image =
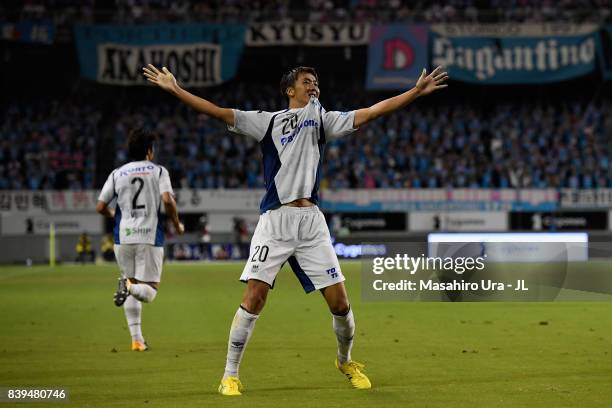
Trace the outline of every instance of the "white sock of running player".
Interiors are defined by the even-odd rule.
[[[129,290],[130,294],[134,297],[142,302],[148,303],[153,301],[156,296],[157,292],[158,291],[149,285],[144,283],[138,284],[131,284]]]
[[[352,309],[349,309],[348,314],[341,316],[333,314],[333,327],[337,339],[338,351],[337,355],[339,363],[343,364],[351,360],[351,352],[355,330],[355,324]]]
[[[241,307],[239,307],[232,322],[229,336],[227,357],[224,375],[224,379],[231,376],[234,377],[238,377],[239,367],[244,351],[253,331],[256,321],[259,316],[248,312]]]
[[[133,341],[137,341],[144,342],[141,329],[141,318],[142,306],[141,302],[136,299],[132,296],[128,296],[123,306],[125,315],[128,325],[129,330]]]

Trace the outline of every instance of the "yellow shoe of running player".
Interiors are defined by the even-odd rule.
[[[362,372],[364,365],[360,363],[354,361],[350,361],[344,364],[340,364],[336,358],[335,364],[338,369],[348,378],[354,388],[359,389],[371,389],[371,383],[367,376]]]
[[[240,396],[243,389],[241,382],[238,377],[227,377],[222,380],[218,390],[219,393],[225,396]]]
[[[132,351],[143,352],[148,350],[148,346],[147,346],[146,342],[134,341],[132,341],[131,349]]]

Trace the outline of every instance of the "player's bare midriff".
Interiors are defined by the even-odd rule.
[[[295,207],[308,207],[316,205],[308,199],[306,198],[301,198],[285,204],[283,204],[284,206]]]

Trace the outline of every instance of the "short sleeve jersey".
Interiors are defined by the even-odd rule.
[[[105,183],[99,196],[99,200],[109,204],[115,197],[117,201],[115,212],[114,243],[119,244],[149,244],[162,247],[164,240],[164,230],[161,221],[161,194],[166,192],[173,194],[169,173],[165,168],[149,161],[137,161],[128,163],[114,170],[109,176]]]
[[[312,97],[306,107],[275,112],[234,110],[234,127],[227,127],[230,131],[255,138],[260,144],[263,155],[263,163],[266,192],[260,206],[260,212],[264,212],[300,198],[308,198],[316,204],[319,198],[318,196],[325,145],[328,140],[341,137],[354,131],[354,111],[347,112],[325,111],[316,98]]]

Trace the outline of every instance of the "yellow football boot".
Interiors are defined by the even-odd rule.
[[[364,364],[359,363],[354,361],[350,361],[344,364],[340,364],[336,358],[335,364],[338,369],[348,378],[352,386],[357,389],[371,389],[371,383],[367,376],[361,371],[364,369]]]
[[[223,378],[219,386],[218,391],[221,395],[228,396],[240,396],[243,389],[243,386],[241,382],[238,377],[230,377]]]

